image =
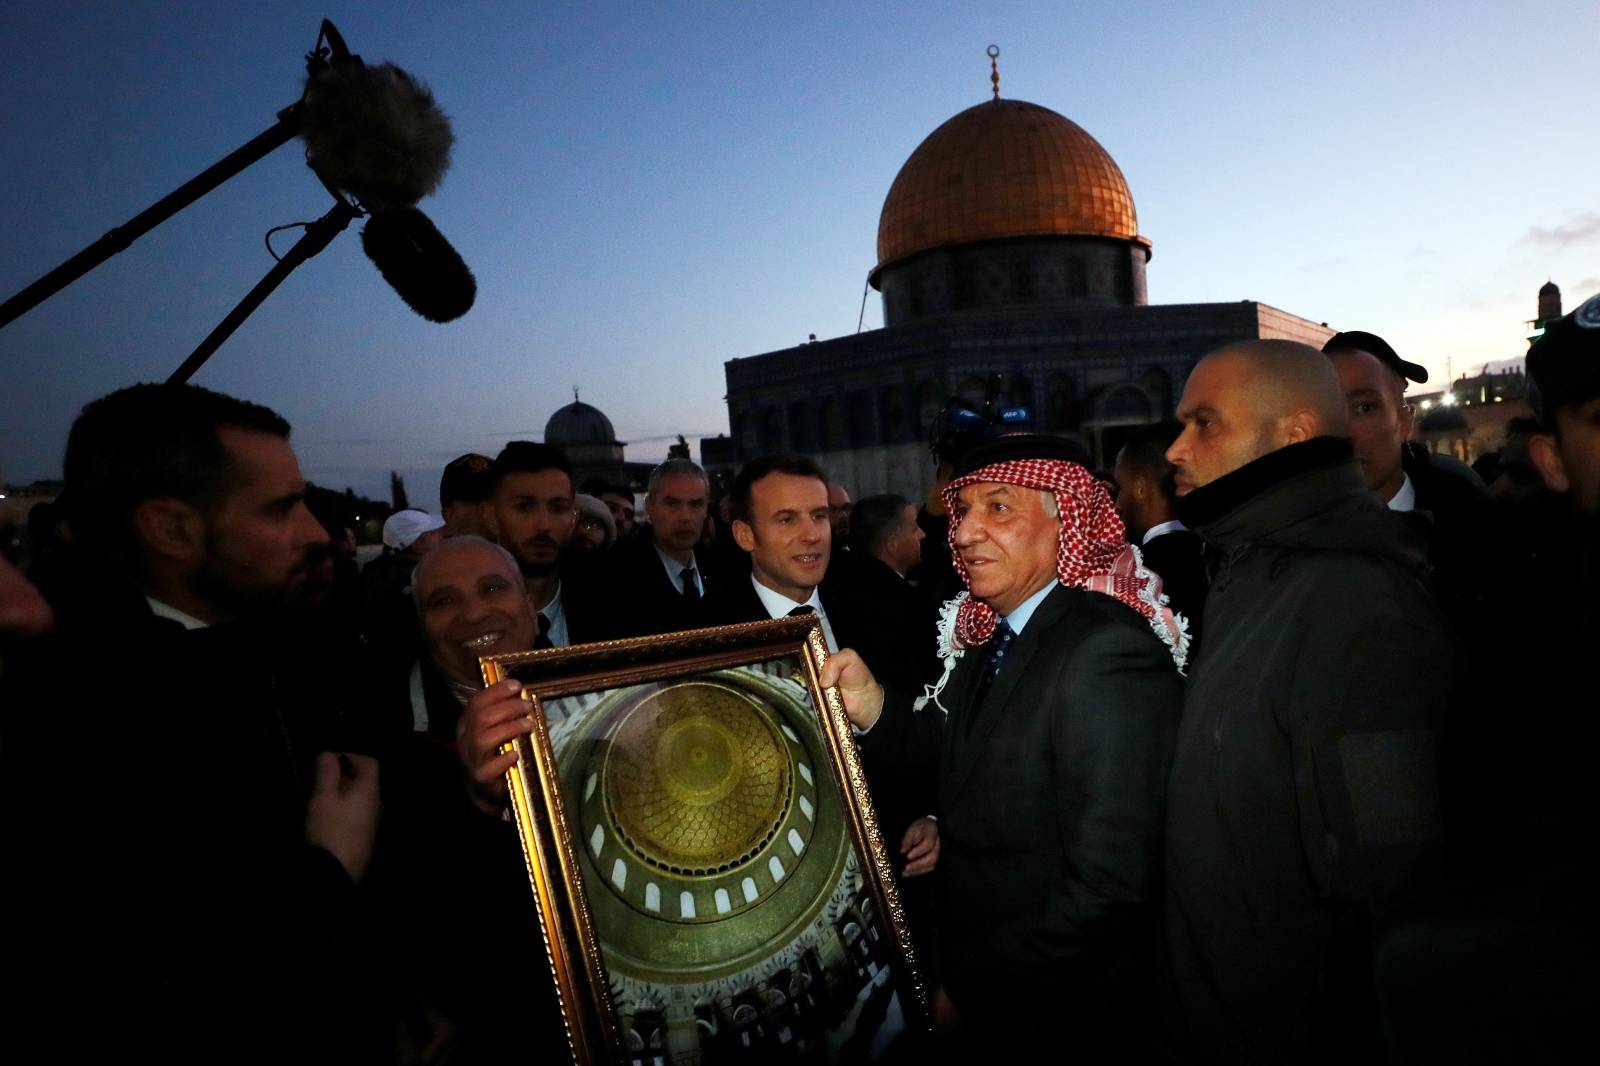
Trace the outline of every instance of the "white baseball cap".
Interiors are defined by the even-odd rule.
[[[419,537],[428,532],[442,528],[446,525],[442,518],[420,510],[409,509],[395,512],[384,523],[382,534],[383,545],[396,550],[404,550],[410,547]]]

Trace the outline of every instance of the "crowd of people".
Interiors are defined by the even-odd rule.
[[[1595,712],[1586,669],[1587,615],[1600,582],[1600,296],[1549,327],[1527,360],[1540,411],[1522,441],[1539,483],[1508,493],[1413,443],[1405,382],[1426,376],[1373,333],[1339,333],[1323,351],[1283,340],[1235,343],[1204,356],[1185,383],[1175,422],[1137,430],[1101,472],[1073,440],[965,422],[936,440],[927,499],[851,495],[805,455],[752,457],[717,499],[702,468],[680,457],[653,470],[641,506],[626,486],[575,480],[559,448],[524,440],[452,461],[441,474],[439,515],[402,509],[384,523],[382,555],[359,568],[351,535],[312,516],[286,419],[262,406],[193,386],[133,385],[88,404],[71,428],[52,543],[36,545],[29,575],[0,562],[0,750],[11,1032],[41,1034],[67,1058],[145,1049],[166,1059],[431,1063],[563,1059],[566,1045],[506,797],[507,742],[532,728],[516,681],[483,687],[480,656],[798,615],[815,617],[831,653],[823,679],[841,690],[930,988],[937,1041],[901,1049],[905,1058],[1120,1059],[1185,1063],[1538,1062],[1570,1057],[1600,1006],[1588,839]],[[724,1046],[728,1061],[784,1060],[784,1047]]]

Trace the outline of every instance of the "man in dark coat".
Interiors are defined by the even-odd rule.
[[[645,504],[649,521],[638,536],[619,541],[607,552],[594,560],[599,599],[607,606],[599,619],[603,640],[677,632],[707,626],[706,599],[715,582],[696,547],[705,524],[710,494],[709,483],[703,470],[689,459],[672,459],[651,472]]]
[[[1453,717],[1446,735],[1445,811],[1452,847],[1447,885],[1392,918],[1379,947],[1378,984],[1385,1030],[1393,1063],[1561,1063],[1587,1043],[1600,1010],[1600,926],[1593,898],[1595,859],[1589,841],[1598,813],[1593,782],[1594,752],[1600,748],[1600,720],[1594,712],[1592,612],[1600,594],[1600,295],[1547,326],[1526,359],[1541,423],[1528,448],[1550,495],[1523,505],[1521,536],[1501,545],[1486,566],[1496,624],[1474,647],[1473,701]]]
[[[64,498],[77,543],[71,584],[51,587],[58,622],[52,636],[18,654],[7,670],[0,758],[0,852],[6,855],[7,920],[0,952],[20,979],[6,992],[7,1033],[52,1033],[74,1056],[97,1061],[153,1048],[164,1061],[369,1061],[390,1045],[374,997],[372,945],[358,888],[371,857],[378,815],[376,740],[335,666],[292,611],[308,572],[308,552],[327,538],[304,504],[305,488],[283,419],[266,408],[192,386],[138,385],[87,405],[68,436]]]
[[[1431,580],[1437,596],[1461,631],[1467,634],[1494,622],[1483,613],[1486,558],[1493,554],[1498,525],[1484,481],[1470,467],[1450,456],[1434,454],[1410,439],[1415,413],[1404,397],[1408,380],[1424,384],[1428,379],[1426,368],[1402,359],[1382,337],[1363,331],[1346,331],[1326,341],[1323,350],[1332,365],[1348,402],[1349,438],[1368,489],[1393,511],[1414,514],[1426,531]]]
[[[930,703],[914,705],[911,691],[881,688],[849,651],[830,661],[823,683],[838,682],[869,767],[885,759],[912,762],[937,781],[942,848],[936,874],[945,980],[935,1000],[936,1023],[954,1026],[969,1049],[1035,1050],[1043,1027],[1087,1054],[1129,1049],[1151,1033],[1155,998],[1152,986],[1165,784],[1180,709],[1182,640],[1170,610],[1156,606],[1157,583],[1135,579],[1133,556],[1108,495],[1080,463],[1075,445],[1048,437],[1016,436],[977,446],[962,460],[947,490],[957,564],[971,591],[953,620],[952,645],[961,649]]]
[[[1446,622],[1423,582],[1425,556],[1403,527],[1367,490],[1347,442],[1346,401],[1328,362],[1314,349],[1287,341],[1260,341],[1224,348],[1205,357],[1190,375],[1177,413],[1187,427],[1167,454],[1175,466],[1181,518],[1203,537],[1217,559],[1205,613],[1205,649],[1189,679],[1169,794],[1166,892],[1171,962],[1184,1039],[1192,1056],[1207,1062],[1377,1061],[1379,1056],[1365,929],[1374,908],[1412,887],[1430,871],[1439,845],[1437,734],[1457,666]]]
[[[1117,484],[1116,507],[1127,529],[1130,542],[1139,546],[1146,565],[1161,578],[1163,592],[1168,596],[1172,608],[1188,620],[1191,644],[1197,648],[1207,584],[1201,540],[1177,518],[1175,489],[1170,465],[1164,455],[1183,427],[1171,422],[1141,427],[1131,432],[1117,455],[1113,473]]]

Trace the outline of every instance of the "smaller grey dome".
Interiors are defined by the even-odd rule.
[[[560,446],[587,445],[609,445],[618,443],[613,425],[607,416],[598,409],[580,401],[576,400],[552,413],[545,428],[544,443]]]

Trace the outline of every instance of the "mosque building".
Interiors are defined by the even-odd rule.
[[[1034,429],[1078,439],[1102,465],[1109,465],[1130,427],[1171,416],[1187,374],[1204,353],[1225,343],[1262,338],[1292,339],[1319,347],[1333,333],[1326,326],[1258,302],[1150,305],[1145,278],[1153,243],[1140,233],[1132,193],[1117,163],[1086,130],[1045,106],[1000,97],[996,70],[993,98],[959,113],[934,130],[908,157],[889,189],[880,216],[871,285],[881,293],[884,328],[726,361],[732,459],[741,460],[779,449],[810,454],[856,495],[890,491],[920,499],[932,475],[927,444],[934,419],[952,396],[980,409],[989,400],[1028,407]]]
[[[553,412],[546,425],[542,441],[560,447],[571,465],[574,484],[580,486],[592,479],[599,479],[614,485],[626,486],[636,493],[643,491],[654,463],[627,462],[624,457],[626,442],[618,441],[612,421],[600,410],[582,401],[574,389],[574,401]]]

